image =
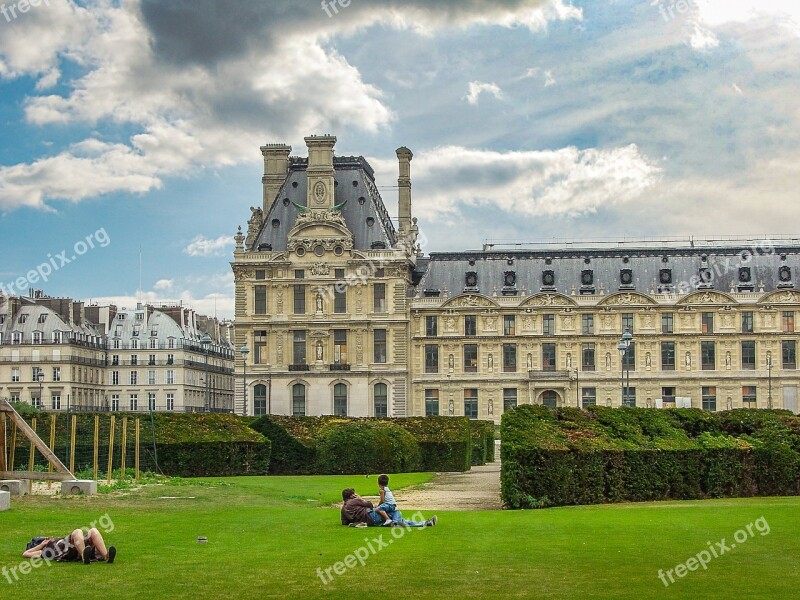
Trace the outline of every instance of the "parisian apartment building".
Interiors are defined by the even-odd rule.
[[[67,298],[53,298],[36,289],[26,297],[0,297],[0,397],[54,411],[125,411],[232,412],[234,404],[232,325],[197,313],[181,304],[138,304],[133,309],[93,305]]]
[[[363,156],[335,156],[335,136],[306,137],[307,155],[299,158],[284,144],[263,145],[263,199],[252,208],[246,231],[238,231],[232,267],[236,284],[234,346],[248,351],[236,354],[236,411],[249,414],[387,416],[455,415],[498,420],[505,410],[522,403],[562,406],[694,407],[714,411],[736,408],[780,408],[798,412],[797,328],[800,294],[797,290],[800,247],[798,238],[675,239],[586,243],[534,243],[423,255],[418,240],[421,225],[411,214],[411,151],[403,146],[396,151],[398,169],[396,218],[391,217],[379,193],[372,168]],[[464,243],[479,248],[481,240]]]

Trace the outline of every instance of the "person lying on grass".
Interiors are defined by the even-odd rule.
[[[22,556],[26,558],[42,558],[59,562],[72,562],[83,561],[85,565],[95,561],[104,561],[111,565],[114,561],[116,556],[116,548],[112,546],[107,548],[100,532],[95,528],[90,528],[85,535],[81,529],[76,529],[66,537],[60,538],[54,537],[34,538]]]
[[[383,526],[386,522],[369,501],[364,500],[358,496],[353,488],[347,488],[342,491],[343,503],[341,511],[341,519],[342,525],[355,526]],[[400,511],[391,512],[391,525],[411,527],[426,527],[436,525],[438,520],[435,515],[426,521],[408,521],[403,519]]]

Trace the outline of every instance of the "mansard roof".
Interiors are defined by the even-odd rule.
[[[395,229],[374,181],[374,171],[363,157],[335,157],[333,159],[335,174],[334,204],[340,208],[348,228],[353,235],[353,242],[355,250],[368,250],[374,247],[392,248],[397,242]],[[265,216],[262,228],[251,247],[246,251],[257,251],[259,247],[276,251],[286,250],[289,233],[295,223],[299,207],[307,207],[307,174],[308,158],[290,157],[288,176]]]

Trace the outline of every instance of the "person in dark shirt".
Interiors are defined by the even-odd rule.
[[[80,529],[76,529],[70,534],[62,538],[47,537],[36,539],[40,543],[30,546],[23,554],[24,558],[42,558],[59,562],[82,561],[87,564],[96,561],[104,561],[110,564],[114,562],[116,555],[116,548],[112,546],[107,548],[100,532],[95,528],[91,528],[85,533]]]
[[[371,502],[364,500],[358,496],[353,488],[347,488],[342,491],[343,504],[341,511],[341,519],[342,525],[353,526],[379,526],[384,524],[384,520],[375,508]],[[425,521],[407,521],[403,519],[400,511],[395,511],[392,525],[397,525],[409,527],[426,527],[436,525],[438,518],[435,516]]]

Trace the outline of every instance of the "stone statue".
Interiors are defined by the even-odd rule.
[[[316,295],[316,312],[318,313],[322,313],[324,308],[322,296],[319,292]]]
[[[323,359],[323,344],[321,340],[318,340],[316,344],[316,360],[318,361],[322,361]]]
[[[263,224],[264,215],[262,209],[257,207],[251,207],[251,217],[248,222],[248,229],[245,244],[245,248],[251,248],[254,243]]]

